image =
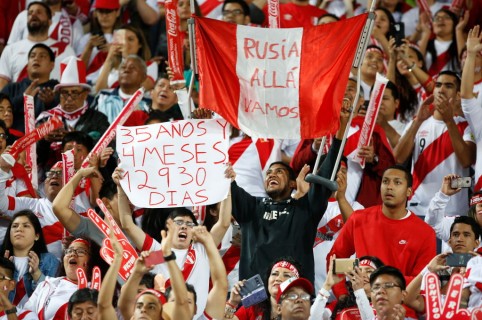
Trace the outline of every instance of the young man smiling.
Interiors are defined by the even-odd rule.
[[[282,162],[273,162],[267,171],[264,184],[265,190],[269,197],[265,198],[252,196],[238,185],[235,180],[236,175],[233,168],[229,166],[226,171],[226,177],[232,179],[231,188],[233,215],[240,225],[243,235],[242,240],[239,279],[247,279],[256,274],[263,274],[270,263],[278,257],[286,255],[292,256],[303,265],[308,279],[314,282],[314,268],[313,245],[315,238],[318,224],[327,206],[327,201],[332,192],[326,188],[317,184],[310,185],[303,180],[310,169],[309,165],[304,166],[297,178],[292,168]],[[340,119],[340,127],[334,138],[329,152],[317,174],[328,179],[333,171],[335,161],[347,123],[349,112],[342,107]],[[297,193],[292,194],[295,188]]]

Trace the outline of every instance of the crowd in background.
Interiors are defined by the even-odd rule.
[[[131,127],[193,118],[206,119],[216,116],[209,109],[199,107],[199,79],[194,79],[191,97],[186,97],[192,77],[188,22],[191,12],[189,0],[178,0],[179,31],[183,40],[184,82],[172,81],[167,44],[165,1],[152,0],[21,0],[0,2],[4,18],[0,23],[0,254],[0,319],[410,319],[421,319],[428,313],[426,284],[432,272],[437,275],[442,301],[453,292],[447,292],[450,279],[463,276],[460,306],[474,312],[482,303],[482,252],[480,245],[482,222],[482,78],[482,0],[453,1],[378,0],[375,5],[375,22],[359,72],[353,69],[345,87],[338,132],[323,138],[296,140],[254,139],[232,126],[229,138],[229,160],[225,173],[231,184],[227,198],[220,203],[199,207],[152,209],[133,207],[121,185],[123,174],[115,148],[109,145],[98,154],[89,153],[138,89],[144,88],[144,95],[124,124]],[[368,9],[356,1],[326,0],[283,0],[279,6],[280,28],[311,27],[343,21]],[[195,15],[260,28],[269,26],[267,0],[205,0],[195,4]],[[24,94],[32,96],[36,127],[58,116],[64,125],[38,140],[34,167],[24,152],[17,153],[12,145],[26,134]],[[100,199],[138,254],[129,277],[120,277],[128,252],[113,230],[104,235],[85,214],[93,208],[103,217],[96,199]],[[357,148],[376,75],[382,74],[388,79],[369,146]],[[315,174],[328,180],[336,170],[336,189],[304,181],[320,154],[321,164]],[[71,152],[75,174],[64,181],[62,155]],[[245,297],[259,286],[265,296],[251,305]],[[99,252],[107,240],[111,245],[111,262],[104,262]],[[195,109],[191,114],[187,100],[193,101]],[[364,158],[364,167],[355,159]],[[424,10],[417,6],[426,1]],[[335,160],[342,153],[340,164]]]

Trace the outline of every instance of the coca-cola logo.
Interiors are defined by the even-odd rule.
[[[177,14],[176,9],[167,9],[166,12],[166,19],[168,30],[167,30],[169,35],[175,37],[177,36],[177,23],[176,25],[177,18]]]

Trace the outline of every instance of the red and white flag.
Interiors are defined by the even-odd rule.
[[[367,13],[343,21],[309,28],[271,29],[257,28],[226,23],[205,18],[196,18],[196,46],[198,66],[200,78],[200,106],[217,112],[232,124],[250,136],[264,138],[281,138],[290,139],[319,137],[336,131],[339,125],[339,115],[345,89],[361,32],[366,21]]]

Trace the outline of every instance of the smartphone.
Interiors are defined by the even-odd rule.
[[[119,30],[115,30],[113,36],[113,43],[119,44],[121,45],[125,45],[126,41],[126,31],[125,29],[121,29]]]
[[[259,274],[258,274],[246,280],[240,290],[242,301],[243,307],[246,308],[259,303],[267,299],[267,294],[264,285],[261,278]]]
[[[157,250],[159,251],[152,251],[145,259],[145,264],[148,266],[152,266],[160,264],[165,262],[164,260],[164,256],[162,250]]]
[[[359,266],[359,259],[355,258],[355,259],[350,258],[347,258],[343,259],[335,259],[333,262],[333,273],[336,274],[343,274],[347,272],[353,271],[355,267]]]
[[[101,36],[102,38],[102,42],[101,44],[97,46],[97,50],[98,48],[100,51],[100,47],[106,43],[106,40],[102,31],[95,33],[92,35]]]
[[[392,34],[395,39],[395,43],[397,47],[400,47],[402,44],[403,46],[403,41],[405,38],[404,22],[400,22],[398,23],[394,23],[392,26]]]
[[[233,237],[239,235],[241,232],[241,228],[239,224],[232,224],[232,235]]]
[[[463,177],[459,178],[456,178],[451,180],[451,187],[452,189],[465,188],[470,188],[472,185],[472,181],[471,177]]]
[[[448,255],[446,259],[446,264],[447,266],[456,267],[466,267],[469,260],[474,257],[472,254],[466,253],[461,254],[455,253],[451,253],[453,254]]]

